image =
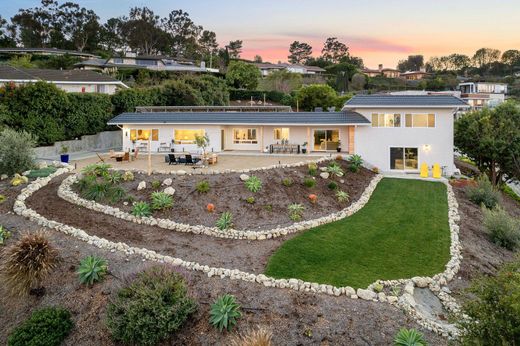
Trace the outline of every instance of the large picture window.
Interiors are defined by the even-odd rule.
[[[428,127],[432,128],[435,127],[435,114],[406,114],[406,120],[405,118],[406,127],[415,127],[419,128],[423,127],[424,128]]]
[[[204,136],[205,134],[205,130],[203,129],[178,129],[174,130],[174,143],[177,144],[195,144],[196,142],[196,137],[199,136]]]
[[[258,143],[257,136],[257,129],[255,128],[236,128],[234,129],[233,130],[233,143],[236,144],[256,144]]]
[[[151,134],[151,140],[154,141],[158,141],[159,134],[159,130],[157,129],[131,129],[130,132],[130,139],[131,141],[142,140],[148,140],[150,137]]]
[[[372,116],[372,127],[401,127],[401,114],[389,114],[373,113]]]
[[[391,147],[390,150],[390,169],[395,170],[418,170],[418,148],[404,147],[405,148],[397,147]]]
[[[275,128],[274,131],[274,139],[277,140],[288,140],[289,138],[289,128]]]

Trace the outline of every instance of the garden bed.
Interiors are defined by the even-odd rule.
[[[310,220],[331,214],[343,209],[359,198],[375,174],[364,168],[355,173],[349,171],[347,161],[336,161],[342,168],[345,173],[342,177],[331,177],[324,179],[319,176],[321,167],[327,167],[327,163],[320,165],[315,176],[310,176],[308,166],[272,169],[248,173],[249,176],[257,176],[262,182],[262,188],[257,192],[250,192],[245,186],[238,173],[210,175],[175,175],[155,174],[150,176],[136,173],[133,181],[126,181],[116,184],[125,191],[125,198],[116,203],[106,199],[100,202],[120,209],[128,213],[132,213],[132,202],[150,202],[152,191],[163,191],[168,186],[152,187],[153,182],[160,183],[167,179],[173,179],[171,187],[175,189],[173,208],[153,212],[155,218],[172,220],[178,223],[213,227],[223,212],[230,212],[233,220],[233,229],[250,231],[271,229],[277,227],[290,225],[294,222],[289,218],[288,205],[295,203],[304,206],[302,220]],[[350,198],[345,202],[339,202],[335,194],[337,190],[347,192]],[[197,192],[196,185],[205,180],[209,185],[209,191],[205,193]],[[315,187],[308,187],[303,184],[306,179],[315,181]],[[137,187],[141,182],[146,182],[146,188],[138,192]],[[211,213],[207,211],[207,204],[215,205],[215,211]],[[310,193],[317,196],[317,202],[313,204],[309,198]],[[286,186],[281,183],[284,179],[292,181],[292,186]],[[337,189],[330,188],[331,182],[337,185]],[[254,197],[254,203],[246,200]],[[79,194],[77,186],[73,189]]]

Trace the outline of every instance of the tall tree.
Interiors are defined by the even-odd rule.
[[[110,18],[100,29],[100,43],[104,49],[110,52],[114,52],[123,48],[124,44],[122,29],[123,24],[123,20],[120,18]]]
[[[518,50],[506,50],[502,55],[501,60],[502,62],[510,67],[511,73],[514,71],[515,67],[519,67],[520,69],[520,51]]]
[[[226,48],[228,52],[230,60],[231,59],[235,59],[240,58],[240,54],[242,53],[242,47],[243,41],[241,40],[236,40],[234,41],[230,41]]]
[[[474,64],[479,68],[499,60],[501,52],[497,49],[487,48],[481,48],[475,52],[472,59]]]
[[[401,72],[412,71],[419,71],[423,66],[424,68],[424,59],[423,55],[408,55],[407,59],[399,61],[397,67]]]
[[[42,6],[28,9],[20,9],[17,14],[11,18],[11,22],[15,27],[17,40],[26,47],[35,47],[39,48],[48,47],[51,42],[51,36],[53,32],[59,35],[60,31],[55,29],[56,16],[58,9],[58,2],[51,0],[42,0],[41,2]]]
[[[203,30],[202,26],[197,26],[190,18],[188,13],[181,10],[174,10],[169,13],[168,18],[163,21],[163,26],[165,31],[170,37],[173,55],[189,58],[195,58],[200,51],[199,46],[199,37]]]
[[[215,32],[206,30],[204,30],[201,35],[198,42],[204,55],[208,55],[216,53],[218,49],[218,45]]]
[[[226,80],[230,86],[240,89],[244,89],[253,90],[258,86],[258,81],[261,76],[260,70],[255,66],[249,63],[242,61],[231,61],[227,70],[226,75]]]
[[[100,29],[99,18],[93,10],[88,10],[74,3],[68,2],[58,7],[58,11],[54,23],[60,30],[62,37],[71,44],[71,48],[77,49],[78,51],[82,51],[86,48],[91,51],[95,50],[99,42],[99,35]]]
[[[3,18],[0,15],[0,47],[14,47],[16,46],[16,42],[14,38],[14,34],[15,35],[13,31],[14,27],[13,26],[8,24],[7,20]]]
[[[327,61],[331,63],[338,63],[343,59],[349,56],[349,48],[345,44],[341,42],[335,37],[330,37],[325,41],[322,51],[322,57]]]
[[[168,48],[168,35],[160,28],[160,17],[154,14],[152,10],[146,7],[135,7],[130,10],[129,19],[124,22],[122,26],[122,32],[125,40],[130,48],[137,50],[139,53],[148,55],[157,53]]]
[[[309,58],[312,54],[312,46],[303,42],[295,41],[290,44],[289,51],[290,55],[288,57],[288,62],[295,64],[305,64]]]
[[[256,63],[262,63],[263,61],[262,57],[259,55],[255,55],[253,61]]]

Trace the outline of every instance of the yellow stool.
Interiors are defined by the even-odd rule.
[[[425,163],[422,163],[420,169],[420,177],[423,178],[427,178],[429,174],[428,167],[429,166]]]
[[[441,168],[439,164],[437,163],[436,162],[433,166],[432,175],[433,173],[433,178],[437,178],[437,179],[441,178]]]

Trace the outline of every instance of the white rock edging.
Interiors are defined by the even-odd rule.
[[[337,296],[344,295],[354,299],[358,298],[388,303],[399,307],[408,313],[421,325],[427,329],[448,337],[454,337],[458,335],[457,329],[453,326],[428,317],[418,311],[413,295],[414,287],[422,287],[426,285],[438,296],[445,308],[452,312],[460,311],[459,306],[449,294],[447,287],[440,288],[453,278],[460,267],[461,255],[461,247],[458,235],[459,229],[457,223],[460,219],[457,202],[451,186],[447,184],[447,191],[449,211],[448,215],[452,242],[450,247],[451,259],[448,263],[444,272],[431,277],[383,281],[379,280],[369,286],[366,290],[360,289],[356,291],[351,287],[336,287],[329,285],[307,282],[297,279],[277,279],[261,274],[257,275],[236,269],[218,268],[159,254],[154,251],[142,248],[132,247],[122,242],[115,243],[103,238],[92,236],[80,229],[47,219],[25,205],[25,200],[38,190],[49,183],[53,178],[73,170],[73,166],[66,166],[45,178],[39,178],[23,189],[16,199],[13,209],[15,213],[31,220],[44,227],[51,228],[100,248],[112,251],[121,251],[128,255],[137,255],[146,260],[170,264],[192,270],[205,273],[209,277],[218,276],[222,278],[227,278],[259,283],[267,287],[287,288],[305,292],[322,293]],[[404,292],[400,297],[388,296],[381,292],[377,294],[373,289],[376,284],[386,286],[393,286],[399,284],[405,284]]]
[[[370,182],[363,192],[358,200],[347,207],[337,212],[315,219],[298,222],[285,227],[277,227],[269,230],[251,231],[246,231],[231,229],[223,231],[215,227],[211,227],[200,225],[192,225],[180,223],[167,219],[156,218],[152,216],[148,217],[137,217],[118,208],[105,205],[89,200],[84,199],[72,190],[72,186],[78,179],[78,175],[73,175],[63,180],[57,191],[59,197],[69,202],[83,207],[128,221],[140,224],[155,226],[169,230],[187,233],[200,234],[221,238],[236,239],[259,240],[263,240],[275,238],[302,231],[343,219],[350,216],[363,208],[370,198],[377,185],[383,177],[382,175],[376,175]]]

